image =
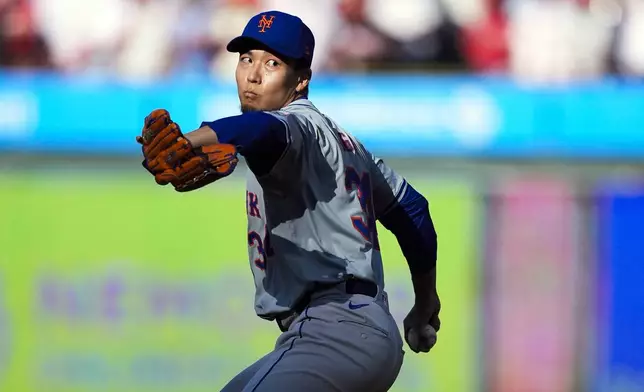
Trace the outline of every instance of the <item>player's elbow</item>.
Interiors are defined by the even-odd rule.
[[[429,211],[429,204],[426,198],[416,191],[412,186],[408,184],[404,195],[382,216],[378,218],[382,225],[394,234],[398,238],[405,237],[424,242],[427,238],[432,238],[436,239],[436,233]]]

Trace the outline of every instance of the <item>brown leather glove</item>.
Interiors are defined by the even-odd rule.
[[[161,184],[169,182],[172,183],[176,191],[181,192],[191,191],[202,187],[227,176],[233,172],[238,162],[237,152],[235,146],[228,144],[217,144],[213,145],[205,146],[193,150],[193,156],[186,160],[179,162],[174,168],[165,170],[159,174],[155,175],[156,182]]]
[[[141,144],[144,158],[142,165],[155,177],[155,181],[160,185],[172,184],[178,192],[185,192],[200,188],[206,185],[229,175],[236,167],[238,160],[236,148],[232,145],[220,144],[195,148],[190,143],[183,135],[178,125],[171,120],[168,111],[159,108],[146,117],[141,136],[137,136],[136,141]]]

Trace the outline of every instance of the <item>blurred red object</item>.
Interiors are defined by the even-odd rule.
[[[505,71],[508,65],[509,53],[506,33],[507,29],[507,20],[501,6],[501,0],[487,0],[487,7],[488,11],[485,17],[469,25],[463,27],[461,33],[461,41],[463,53],[468,63],[473,70],[481,72],[488,72]]]
[[[347,22],[354,23],[359,23],[363,22],[365,18],[364,11],[364,0],[340,0],[338,4],[338,8],[339,12]]]
[[[50,65],[48,49],[44,40],[37,30],[33,18],[30,2],[27,0],[10,0],[4,1],[0,4],[0,66],[11,67],[44,67]]]

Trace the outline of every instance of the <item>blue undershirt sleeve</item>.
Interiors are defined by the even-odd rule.
[[[435,267],[437,259],[437,235],[430,215],[428,201],[407,182],[404,192],[386,212],[378,218],[382,225],[394,234],[407,261],[412,274],[428,272]]]
[[[285,123],[276,117],[265,112],[258,111],[245,113],[235,116],[227,117],[211,122],[203,122],[200,126],[208,126],[216,132],[219,143],[235,145],[240,153],[246,160],[249,167],[256,175],[260,176],[269,172],[281,157],[288,145],[287,129]]]

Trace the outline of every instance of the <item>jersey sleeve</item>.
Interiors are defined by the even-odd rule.
[[[265,185],[269,185],[273,182],[288,183],[292,185],[299,184],[306,169],[307,159],[307,145],[309,145],[313,132],[307,124],[305,120],[296,114],[282,111],[276,111],[272,112],[266,112],[279,120],[285,125],[286,131],[286,146],[277,161],[269,172],[257,178]]]
[[[369,152],[372,161],[371,172],[373,191],[373,199],[374,209],[377,218],[384,215],[400,201],[405,193],[407,183],[403,176],[399,174],[386,164],[383,159],[375,156]]]

